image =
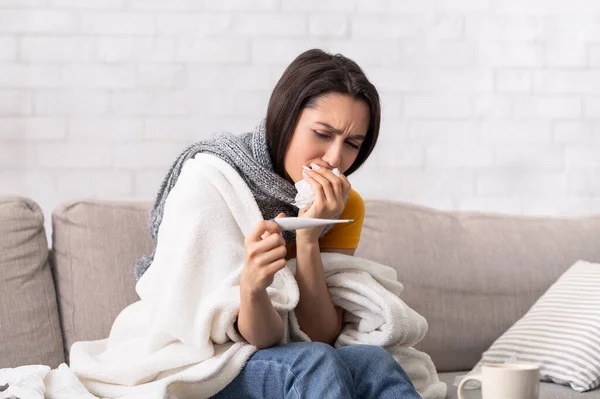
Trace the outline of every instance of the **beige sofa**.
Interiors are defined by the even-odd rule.
[[[474,213],[444,212],[408,204],[380,201],[367,201],[363,234],[356,255],[393,266],[405,287],[404,300],[429,321],[429,333],[417,348],[429,353],[449,387],[449,398],[456,398],[455,376],[463,374],[476,364],[483,351],[524,313],[565,270],[579,259],[600,263],[600,216],[572,219],[540,218]],[[126,202],[87,200],[68,201],[55,209],[52,216],[53,244],[49,252],[41,209],[30,199],[14,197],[0,198],[0,368],[32,364],[45,364],[55,367],[67,359],[69,346],[75,341],[99,339],[107,336],[115,316],[126,306],[136,300],[132,268],[135,261],[151,247],[146,225],[151,202]],[[542,382],[540,398],[600,398],[600,390],[579,394],[566,387]],[[468,398],[480,398],[480,390],[469,391]]]

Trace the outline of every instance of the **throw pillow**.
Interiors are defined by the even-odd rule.
[[[567,385],[579,392],[588,391],[600,386],[600,264],[595,264],[584,261],[578,261],[561,276],[532,307],[528,312],[490,346],[472,372],[477,372],[483,364],[518,361],[539,364],[541,380]]]

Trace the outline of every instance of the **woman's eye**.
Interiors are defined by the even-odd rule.
[[[317,137],[318,137],[321,139],[326,140],[330,139],[330,136],[326,134],[320,133],[319,131],[315,130],[313,130],[313,131]],[[350,142],[346,142],[346,144],[355,150],[361,149],[360,148],[360,146],[352,143]]]

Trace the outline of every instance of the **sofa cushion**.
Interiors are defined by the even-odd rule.
[[[151,202],[80,200],[64,202],[55,209],[52,216],[53,234],[53,257],[55,266],[58,300],[62,318],[62,324],[67,352],[74,341],[103,339],[107,337],[114,320],[121,310],[138,299],[135,289],[133,266],[141,255],[151,250],[151,241],[147,226]]]
[[[471,369],[493,342],[518,320],[563,272],[580,259],[596,263],[600,261],[600,216],[573,218],[530,217],[468,212],[441,211],[414,205],[388,201],[365,201],[366,214],[360,242],[355,255],[393,266],[398,271],[398,279],[406,286],[403,298],[408,305],[428,319],[429,330],[425,338],[415,347],[429,354],[439,370],[448,371]]]
[[[62,338],[53,279],[48,259],[48,249],[43,214],[38,205],[29,199],[17,197],[0,197],[0,361],[0,368],[16,367],[31,364],[40,364],[56,367],[64,361]]]
[[[539,399],[596,399],[600,398],[600,389],[583,393],[580,393],[566,386],[547,382],[541,382],[540,384]],[[448,394],[446,399],[458,399],[457,391],[457,387],[453,385],[455,381],[456,377],[467,375],[468,371],[462,372],[450,372],[440,373],[439,376],[440,380],[446,383],[448,387]],[[470,390],[465,390],[465,395],[464,399],[481,399],[481,389],[472,389]]]

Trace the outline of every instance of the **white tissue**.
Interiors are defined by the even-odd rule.
[[[315,193],[311,185],[307,181],[303,179],[294,184],[298,192],[292,205],[302,209],[309,207],[313,202],[315,197]],[[340,173],[338,168],[333,168],[332,172],[335,176],[339,177]]]
[[[31,365],[14,368],[10,368],[0,369],[0,387],[8,384],[8,388],[0,393],[0,399],[26,398],[31,399],[43,399],[46,392],[46,388],[44,383],[44,379],[50,370],[50,367],[41,365]]]
[[[314,200],[314,192],[312,188],[308,182],[304,179],[297,182],[295,186],[298,192],[293,203],[291,204],[301,209],[303,209],[309,206]]]

